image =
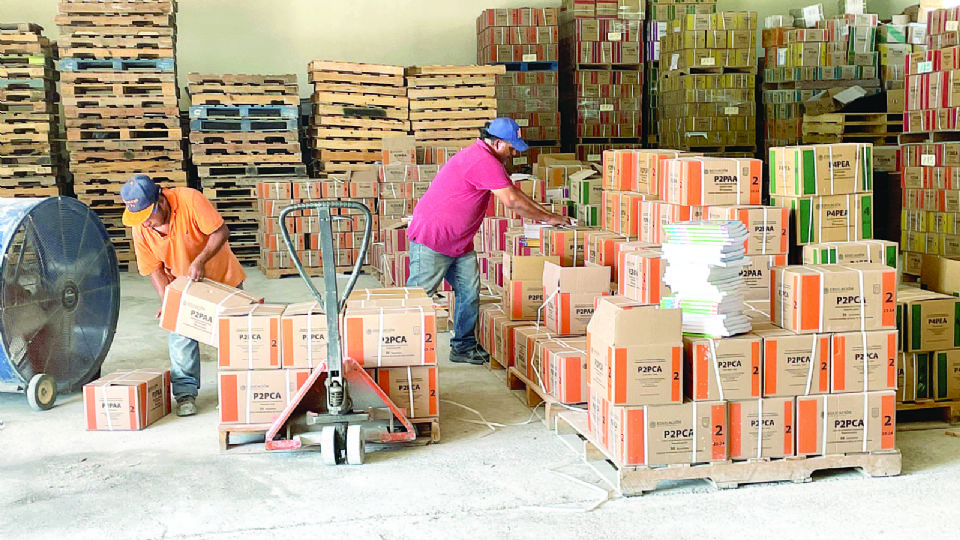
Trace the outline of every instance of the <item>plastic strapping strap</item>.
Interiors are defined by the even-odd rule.
[[[643,438],[643,446],[644,464],[647,465],[649,464],[649,439],[648,432]],[[649,426],[649,419],[648,406],[644,405],[643,408],[643,413],[644,423]]]
[[[766,256],[768,233],[767,235],[766,229],[769,222],[768,219],[768,207],[764,206],[762,211],[763,213],[763,219],[764,233],[761,237],[761,254]]]
[[[558,287],[549,297],[545,299],[543,303],[537,311],[536,327],[539,328],[541,325],[541,315],[543,310],[547,307],[549,303],[553,301],[558,294],[560,293],[560,289]]]
[[[758,405],[758,422],[757,445],[757,451],[756,456],[759,460],[762,457],[763,431],[764,420],[763,415],[763,399],[759,397],[757,401]]]
[[[825,274],[824,271],[814,266],[808,267],[819,275],[818,291],[819,299],[818,326],[818,333],[823,333],[823,326],[824,304],[825,300],[824,285]],[[802,303],[802,295],[800,295],[801,301]],[[800,311],[802,313],[802,308]]]
[[[828,145],[827,148],[829,161],[828,165],[828,169],[830,174],[830,195],[836,194],[835,181],[834,164],[833,153],[833,149],[832,145]]]
[[[414,405],[415,405],[414,398],[414,383],[412,375],[412,370],[411,366],[407,366],[406,369],[407,374],[408,390],[409,406],[409,410],[407,414],[408,418],[413,418],[415,410]],[[429,389],[427,391],[429,394]]]
[[[248,369],[254,369],[253,340],[253,327],[254,311],[256,310],[256,306],[252,306],[247,315],[247,333],[248,331],[247,339],[248,361]]]
[[[377,356],[376,358],[377,362],[377,366],[379,367],[381,363],[382,353],[383,333],[384,321],[384,308],[379,308],[378,331]]]
[[[867,452],[868,443],[869,409],[869,396],[866,387],[866,373],[864,374],[865,384],[865,388],[863,394],[863,423],[862,446],[862,451]]]
[[[693,435],[691,443],[691,463],[696,463],[697,461],[698,426],[697,417],[697,403],[695,402],[690,403],[692,413],[691,414],[693,429]]]
[[[826,455],[828,419],[828,401],[827,396],[819,396],[817,400],[822,400],[823,407],[822,422],[822,445],[821,454]]]
[[[723,385],[720,377],[716,347],[716,341],[712,338],[708,338],[710,354],[711,356],[713,371],[717,385],[719,395],[718,398],[721,401],[725,400],[724,395]]]
[[[426,353],[425,355],[426,347],[426,314],[422,306],[417,306],[418,311],[420,312],[421,324],[421,332],[420,330],[421,340],[420,352],[421,358],[421,363],[426,364]]]
[[[856,145],[856,154],[854,161],[854,179],[855,183],[860,183],[860,191],[866,191],[867,187],[865,182],[861,182],[860,173],[860,163],[861,159],[865,153],[866,146],[858,143]]]
[[[741,204],[742,188],[743,188],[742,179],[742,170],[740,160],[731,158],[736,165],[736,176],[737,180],[736,191],[736,204],[739,205]]]
[[[252,424],[251,419],[252,399],[254,392],[248,390],[246,397],[246,424]],[[247,390],[251,389],[252,385],[252,377],[253,371],[248,369],[247,374]],[[290,370],[285,370],[288,375]],[[286,389],[283,390],[286,392]]]
[[[813,375],[819,364],[817,361],[817,356],[816,354],[819,348],[820,336],[819,334],[812,334],[812,339],[811,352],[808,364],[808,371],[805,391],[805,395],[809,395],[811,392],[811,388]]]

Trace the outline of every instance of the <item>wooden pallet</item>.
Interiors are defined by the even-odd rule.
[[[191,151],[194,156],[203,155],[258,155],[281,154],[300,154],[301,148],[299,142],[292,142],[288,143],[250,143],[246,144],[226,143],[197,143],[191,145]]]
[[[62,97],[61,102],[65,109],[69,107],[105,109],[110,108],[121,108],[128,107],[142,109],[155,109],[175,107],[177,102],[176,94],[164,94],[162,95],[138,96],[130,96],[122,97],[101,95],[69,96]]]
[[[194,153],[192,160],[195,165],[202,166],[212,166],[216,165],[227,166],[253,166],[258,167],[262,166],[283,165],[297,165],[302,164],[302,159],[300,153],[294,154],[282,154],[278,153],[264,154],[200,154]]]
[[[158,1],[112,0],[91,2],[86,0],[62,0],[58,6],[60,14],[107,14],[147,14],[168,15],[173,13],[176,5],[175,1]]]
[[[188,139],[192,145],[235,145],[239,146],[252,145],[295,144],[299,144],[299,134],[295,131],[280,131],[276,132],[191,132]]]
[[[402,97],[407,96],[407,89],[401,86],[392,86],[357,84],[322,82],[317,82],[313,84],[313,92],[324,93],[332,92],[335,93],[345,93],[367,95]]]
[[[363,107],[373,107],[383,109],[393,109],[397,111],[402,111],[408,106],[409,102],[407,96],[386,96],[371,94],[361,94],[342,92],[314,92],[311,97],[312,102],[318,106],[333,105]]]
[[[61,48],[59,51],[62,57],[71,57],[83,59],[105,59],[114,58],[137,59],[173,59],[175,56],[175,49],[171,48],[150,48],[146,49],[134,48],[102,47],[72,47],[70,48]]]
[[[559,413],[568,409],[555,398],[546,392],[536,383],[531,381],[514,366],[506,368],[506,385],[520,400],[527,407],[534,408],[544,403],[544,415],[543,420],[547,427],[552,430],[556,428],[556,418]]]
[[[448,75],[446,76],[413,77],[407,78],[407,87],[412,90],[422,91],[440,87],[449,87],[449,88],[486,86],[493,87],[496,83],[496,75]]]
[[[404,69],[404,74],[406,77],[455,76],[478,75],[497,75],[506,73],[506,67],[501,65],[482,66],[472,65],[432,65],[430,66],[412,66]]]
[[[104,96],[138,98],[146,98],[160,96],[176,96],[176,85],[172,82],[162,82],[152,81],[153,77],[144,77],[145,82],[116,82],[104,81],[99,83],[89,82],[67,83],[61,84],[60,91],[64,98],[72,97],[79,98],[90,96]],[[109,75],[144,75],[138,72],[131,74],[122,72],[103,74],[105,78]]]
[[[306,166],[301,164],[290,165],[286,164],[280,165],[256,165],[234,166],[201,166],[197,167],[199,176],[203,178],[224,177],[280,176],[306,177]]]
[[[113,139],[111,140],[96,140],[66,141],[66,147],[70,152],[130,152],[134,153],[141,152],[173,152],[182,150],[180,139],[146,139],[124,140]]]
[[[897,412],[916,411],[922,411],[939,412],[943,421],[952,424],[960,423],[960,400],[941,401],[927,400],[920,400],[916,402],[906,403],[897,402]],[[898,415],[898,423],[899,417],[903,415]]]
[[[86,35],[75,32],[71,34],[58,37],[57,44],[61,50],[78,49],[173,49],[176,41],[172,35],[165,36],[155,35],[143,32],[135,36],[113,36],[105,34],[94,35]]]
[[[573,450],[612,488],[624,496],[640,495],[656,490],[661,481],[704,480],[719,489],[733,488],[746,484],[790,481],[796,483],[810,482],[814,472],[823,470],[856,468],[869,477],[882,477],[899,475],[902,469],[902,457],[899,451],[779,459],[775,460],[751,460],[739,462],[727,461],[715,463],[658,467],[628,466],[618,466],[613,458],[593,437],[587,429],[587,412],[566,411],[557,416],[556,431],[562,442]]]
[[[297,95],[268,95],[246,94],[230,94],[218,92],[211,93],[192,93],[190,97],[192,105],[196,106],[201,105],[215,105],[228,106],[251,105],[279,105],[296,106],[300,104],[300,97]]]
[[[315,116],[311,123],[314,129],[324,128],[327,129],[341,129],[366,133],[373,132],[386,132],[381,136],[393,136],[398,134],[405,134],[409,129],[409,124],[408,120],[388,119],[364,118],[344,116]]]
[[[166,107],[162,106],[142,108],[144,107],[86,107],[70,106],[64,108],[64,118],[69,119],[108,119],[131,118],[168,118],[175,120],[179,118],[179,109],[175,107]]]
[[[291,74],[267,75],[259,74],[204,74],[196,72],[187,73],[187,80],[190,85],[201,84],[228,86],[295,86],[297,83],[297,74]]]
[[[66,87],[62,93],[66,95],[79,95],[85,92],[97,90],[114,90],[119,86],[121,91],[116,93],[121,96],[126,91],[132,91],[138,94],[159,85],[176,85],[176,75],[172,72],[148,72],[132,71],[104,72],[99,71],[94,73],[84,72],[64,72],[60,74],[61,86]],[[112,88],[101,88],[109,85]]]
[[[151,117],[141,118],[130,117],[126,118],[66,118],[63,123],[67,129],[73,128],[87,130],[103,129],[104,130],[125,128],[128,129],[179,129],[180,125],[179,119],[175,117],[171,118],[167,117]]]
[[[61,13],[54,18],[54,22],[65,32],[76,28],[90,31],[99,28],[105,28],[116,29],[129,28],[131,32],[147,29],[162,29],[171,26],[170,14],[144,14],[100,12],[101,13],[85,13],[69,14]]]
[[[112,139],[121,140],[156,139],[178,139],[182,138],[182,130],[178,128],[98,128],[91,129],[80,128],[66,128],[67,141],[78,141]]]
[[[21,197],[49,197],[61,195],[59,188],[54,186],[49,187],[0,187],[0,198]]]

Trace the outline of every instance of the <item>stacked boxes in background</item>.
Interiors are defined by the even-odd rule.
[[[61,0],[56,21],[60,31],[60,90],[74,190],[80,200],[93,208],[110,233],[121,266],[135,264],[131,242],[120,219],[124,208],[119,194],[121,185],[134,173],[147,174],[163,187],[185,186],[187,177],[183,164],[183,137],[178,106],[178,86],[174,63],[176,35],[174,3],[125,0],[107,3]]]
[[[660,94],[662,103],[660,121],[660,146],[734,157],[753,157],[757,152],[755,81],[757,71],[756,42],[757,17],[755,12],[720,12],[714,14],[688,15],[672,22],[667,34],[662,40]]]
[[[488,9],[477,18],[478,46],[478,64],[503,64],[508,72],[496,76],[497,115],[513,118],[521,128],[522,138],[531,147],[523,155],[508,162],[508,171],[515,172],[531,168],[541,153],[553,153],[559,151],[560,125],[558,71],[558,8],[517,8],[513,9]]]
[[[954,296],[910,287],[902,287],[898,294],[897,316],[900,329],[900,342],[901,348],[898,367],[898,402],[909,403],[927,400],[960,400],[960,334],[956,331],[960,323],[960,299]]]
[[[716,12],[716,1],[700,2],[686,0],[681,2],[650,0],[648,4],[644,59],[645,69],[645,86],[643,127],[645,135],[645,147],[656,148],[658,141],[658,127],[660,99],[659,92],[661,42],[667,34],[670,21],[691,14],[712,14]]]
[[[254,75],[236,74],[216,75],[189,73],[188,77],[191,105],[189,110],[191,159],[196,166],[202,190],[223,217],[231,232],[231,248],[242,264],[254,265],[260,257],[260,247],[257,238],[259,216],[256,205],[256,183],[259,177],[306,177],[298,136],[298,109],[299,99],[295,75]]]
[[[412,66],[404,69],[409,103],[409,117],[412,131],[418,144],[462,147],[470,145],[479,135],[480,128],[497,116],[496,77],[507,72],[504,66]]]
[[[57,73],[54,67],[55,51],[49,40],[42,35],[43,29],[36,24],[22,23],[0,23],[0,125],[0,194],[5,197],[10,196],[47,197],[69,192],[65,185],[66,172],[61,157],[56,86]]]
[[[404,85],[404,68],[396,66],[314,60],[308,66],[309,83],[313,84],[312,102],[313,106],[310,135],[315,173],[342,174],[364,169],[380,160],[383,138],[407,133],[409,129],[409,108]]]
[[[643,34],[644,6],[641,2],[623,1],[606,2],[601,0],[590,2],[566,0],[560,14],[560,98],[563,147],[575,150],[580,160],[599,163],[604,149],[640,147],[643,109]]]

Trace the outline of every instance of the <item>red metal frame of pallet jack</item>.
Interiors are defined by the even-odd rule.
[[[406,432],[381,432],[380,443],[409,442],[415,440],[416,436],[415,428],[401,409],[396,406],[387,394],[383,390],[364,370],[356,361],[350,358],[345,358],[342,364],[342,370],[343,378],[351,385],[362,385],[375,393],[383,402],[386,407],[399,421],[406,428]],[[301,442],[296,439],[287,439],[275,440],[274,438],[285,426],[293,412],[310,390],[317,385],[322,389],[321,376],[326,373],[325,365],[314,369],[309,378],[281,414],[275,419],[265,437],[266,450],[288,450],[301,448]]]

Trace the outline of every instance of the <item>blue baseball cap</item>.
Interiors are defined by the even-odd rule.
[[[135,174],[121,187],[121,197],[126,207],[121,220],[125,226],[133,227],[139,225],[151,215],[158,200],[160,189],[157,185],[149,176],[142,174]]]
[[[527,150],[528,146],[521,138],[520,127],[513,119],[505,117],[501,117],[493,120],[486,129],[486,132],[493,136],[506,141],[510,143],[517,151],[522,152]]]

